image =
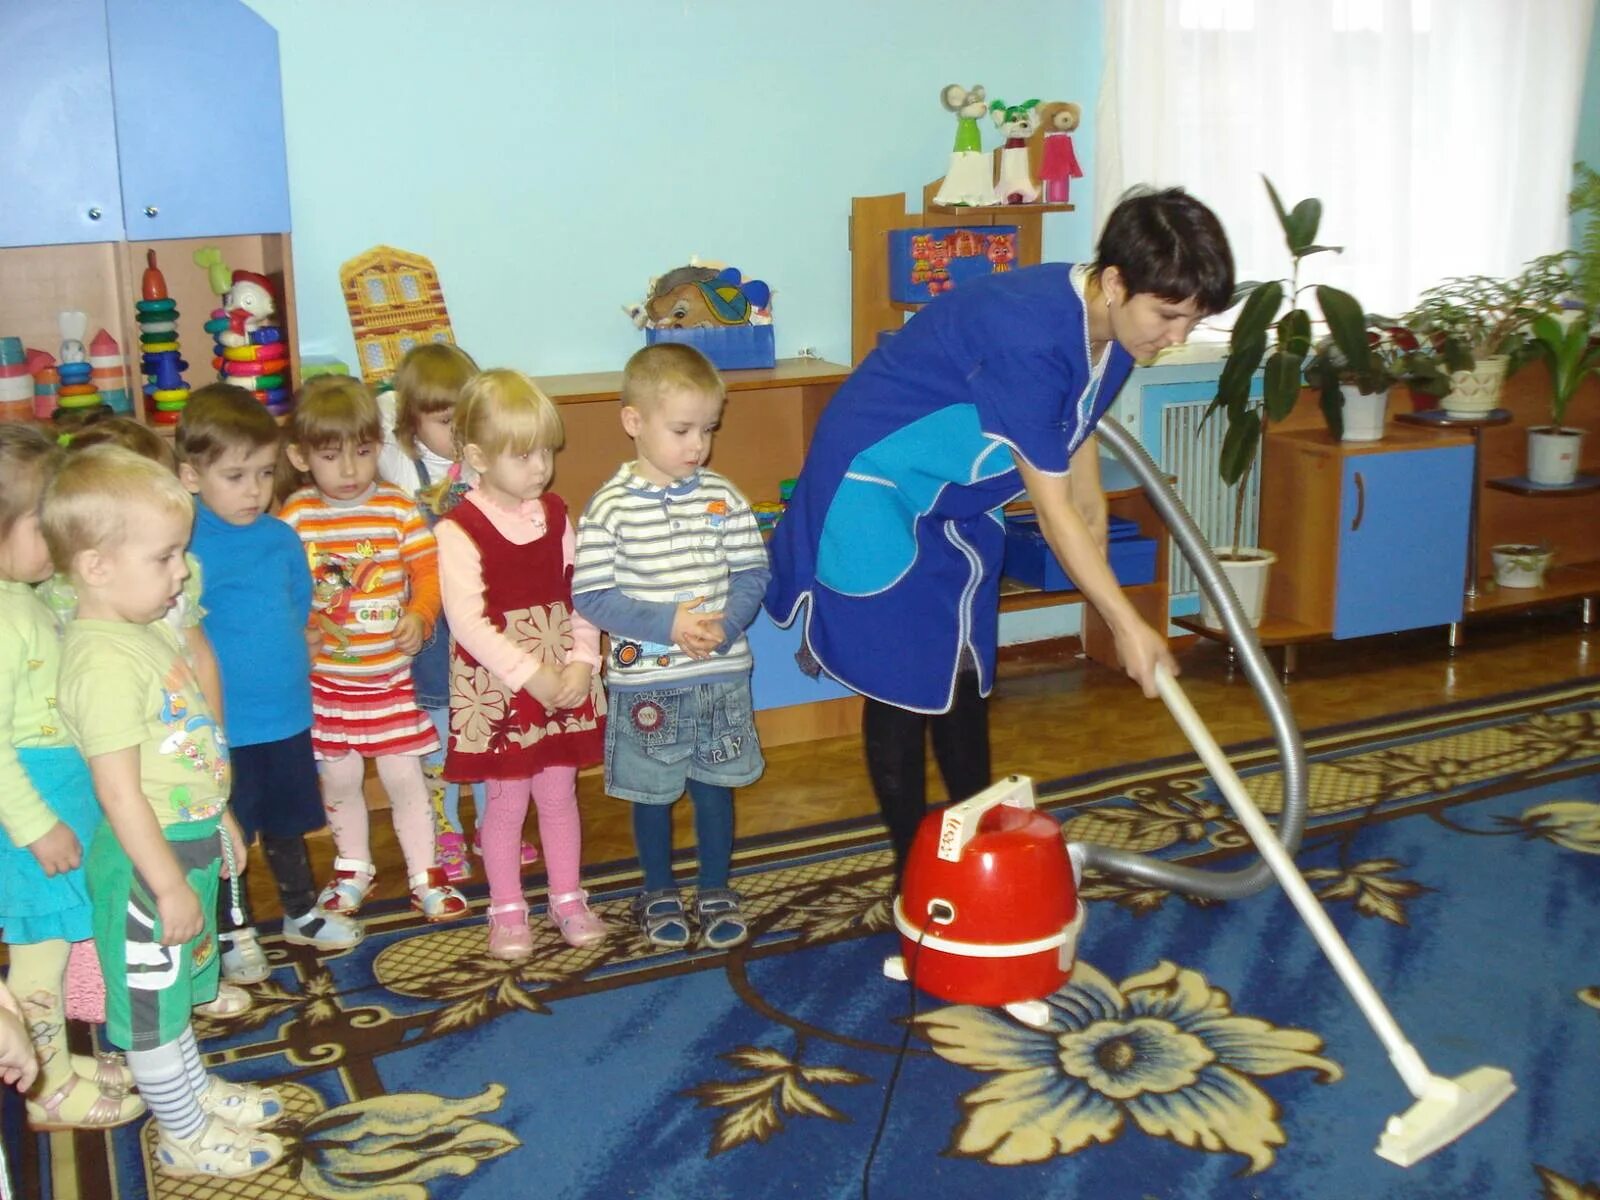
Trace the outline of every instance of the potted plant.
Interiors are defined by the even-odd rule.
[[[1321,393],[1325,406],[1338,404],[1342,413],[1342,440],[1354,442],[1377,441],[1383,437],[1390,399],[1397,385],[1407,385],[1413,391],[1441,397],[1450,393],[1452,371],[1471,366],[1471,358],[1459,341],[1452,338],[1423,339],[1393,318],[1367,313],[1364,323],[1369,354],[1363,363],[1349,363],[1332,334],[1320,338],[1304,371],[1307,382]]]
[[[1528,432],[1528,478],[1532,483],[1555,486],[1571,485],[1576,479],[1584,430],[1565,426],[1567,407],[1582,383],[1591,374],[1600,372],[1600,346],[1592,342],[1590,313],[1581,310],[1565,323],[1550,315],[1543,315],[1533,320],[1532,329],[1536,347],[1550,366],[1550,425],[1531,427]]]
[[[1532,260],[1518,276],[1506,279],[1484,276],[1451,277],[1427,289],[1402,323],[1421,336],[1462,347],[1472,360],[1471,367],[1453,369],[1451,391],[1442,399],[1446,412],[1460,416],[1480,416],[1498,407],[1503,381],[1538,354],[1530,326],[1535,317],[1554,312],[1573,286],[1565,251]]]
[[[1313,255],[1342,250],[1315,242],[1322,213],[1321,201],[1308,197],[1286,210],[1270,180],[1262,177],[1291,258],[1289,278],[1241,284],[1235,296],[1243,300],[1207,419],[1221,409],[1228,422],[1219,457],[1219,472],[1225,484],[1236,489],[1232,542],[1217,557],[1253,624],[1259,623],[1265,596],[1267,572],[1276,557],[1269,551],[1241,546],[1247,479],[1269,424],[1284,420],[1301,400],[1305,365],[1316,353],[1312,311],[1302,304],[1305,292],[1314,292],[1317,309],[1341,361],[1340,370],[1355,379],[1372,383],[1374,367],[1363,309],[1349,293],[1324,285],[1299,285],[1301,261]],[[1343,395],[1337,383],[1329,388],[1324,377],[1317,391],[1324,419],[1335,437],[1343,433]],[[1207,598],[1201,614],[1205,625],[1220,624]],[[1259,396],[1251,395],[1256,371],[1264,372]]]
[[[1491,548],[1495,581],[1499,586],[1511,588],[1537,588],[1542,586],[1544,575],[1553,558],[1553,549],[1542,545],[1520,544],[1498,544]]]

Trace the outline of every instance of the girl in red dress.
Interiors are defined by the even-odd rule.
[[[533,947],[520,875],[522,830],[531,799],[538,812],[539,834],[548,873],[550,918],[569,945],[586,946],[605,938],[608,927],[589,908],[579,883],[580,827],[575,785],[577,769],[602,759],[605,703],[599,676],[599,632],[572,608],[573,528],[561,497],[546,490],[564,433],[555,407],[524,374],[492,369],[468,382],[455,409],[453,428],[462,461],[477,475],[477,483],[437,526],[443,602],[454,640],[450,679],[450,730],[445,769],[447,781],[486,780],[487,800],[479,831],[490,894],[488,945],[490,955],[511,961],[528,957]]]

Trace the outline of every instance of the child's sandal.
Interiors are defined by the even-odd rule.
[[[408,882],[411,889],[411,907],[431,923],[453,920],[467,915],[469,908],[467,902],[457,890],[448,884],[442,868],[434,866],[409,877]]]
[[[645,938],[654,946],[666,949],[681,949],[689,944],[691,934],[686,913],[677,889],[668,888],[645,893],[633,899],[631,906],[632,914]]]
[[[199,1098],[199,1105],[206,1114],[241,1129],[258,1129],[273,1124],[283,1116],[285,1108],[280,1094],[275,1090],[254,1085],[232,1082],[212,1074]]]
[[[729,949],[742,943],[748,938],[748,927],[740,908],[742,896],[733,889],[724,888],[699,891],[696,901],[696,911],[701,927],[701,946],[715,950]]]
[[[136,1085],[123,1055],[113,1051],[97,1051],[93,1056],[73,1054],[71,1058],[74,1070],[99,1088],[102,1094],[111,1099],[119,1099],[133,1091]]]
[[[244,1013],[252,1007],[253,1001],[249,992],[227,981],[219,981],[217,993],[213,1000],[192,1006],[193,1013],[202,1017],[213,1019],[227,1019]]]
[[[200,1130],[188,1138],[175,1140],[163,1132],[157,1141],[155,1155],[159,1169],[165,1174],[182,1177],[193,1176],[235,1179],[252,1176],[280,1162],[286,1152],[282,1142],[276,1135],[249,1129],[235,1128],[219,1118],[210,1115]]]
[[[145,1102],[136,1094],[107,1095],[92,1082],[72,1071],[63,1085],[47,1096],[26,1100],[27,1125],[35,1133],[80,1130],[101,1130],[119,1127],[142,1117],[146,1110]],[[95,1096],[81,1116],[75,1118],[64,1115],[62,1109],[65,1102],[82,1088],[88,1088]]]
[[[370,862],[339,857],[334,860],[334,877],[318,896],[317,905],[327,911],[348,915],[357,913],[374,885],[376,867]]]
[[[549,895],[548,900],[548,915],[566,942],[576,948],[588,947],[604,940],[610,930],[604,920],[590,910],[587,902],[588,894],[584,889],[571,892]]]
[[[532,955],[532,934],[527,921],[528,906],[524,900],[490,906],[488,910],[488,952],[491,957],[503,961],[522,961]]]

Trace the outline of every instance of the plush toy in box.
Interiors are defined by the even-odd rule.
[[[889,244],[890,299],[897,302],[924,302],[975,277],[1011,270],[1017,254],[1018,227],[1010,225],[897,229],[888,232]]]
[[[772,367],[776,360],[771,313],[772,290],[761,280],[744,278],[737,268],[692,261],[651,280],[646,299],[623,307],[635,324],[645,331],[647,344],[678,342],[695,345],[721,370]]]

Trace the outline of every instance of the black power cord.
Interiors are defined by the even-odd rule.
[[[888,1120],[894,1091],[908,1050],[916,1015],[916,965],[929,928],[936,923],[947,923],[954,918],[954,911],[946,904],[937,901],[929,905],[929,913],[920,930],[906,971],[909,997],[908,1015],[886,1088],[879,1119],[862,1172],[861,1187],[861,1200],[870,1200],[870,1175]]]

